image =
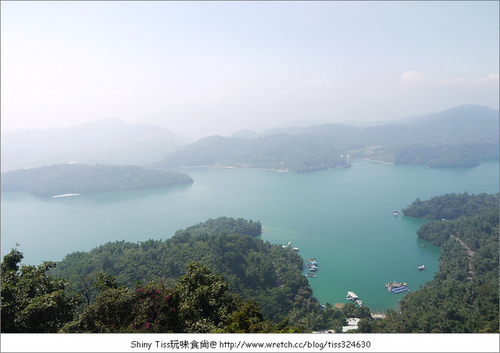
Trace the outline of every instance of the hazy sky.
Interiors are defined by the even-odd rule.
[[[499,108],[499,5],[498,1],[388,2],[313,1],[241,2],[103,2],[9,2],[1,2],[1,131],[23,128],[46,128],[72,125],[87,121],[117,116],[130,123],[139,122],[157,124],[185,136],[198,137],[219,133],[226,134],[242,128],[272,126],[288,120],[322,119],[337,122],[352,120],[362,121],[385,120],[448,109],[463,104],[477,104]]]

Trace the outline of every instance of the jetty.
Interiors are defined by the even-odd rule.
[[[347,294],[346,298],[347,300],[351,300],[356,301],[354,302],[360,306],[358,307],[362,307],[363,303],[362,300],[360,300],[357,294],[351,291],[348,291]]]

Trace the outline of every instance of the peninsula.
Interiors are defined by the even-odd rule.
[[[183,184],[193,184],[192,178],[183,173],[152,169],[130,165],[93,165],[71,164],[60,164],[43,167],[10,171],[2,174],[2,183],[1,188],[2,192],[16,191],[27,192],[40,196],[51,196],[59,197],[63,195],[88,194],[117,191],[135,190],[166,187]]]

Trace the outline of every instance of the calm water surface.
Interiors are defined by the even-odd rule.
[[[308,278],[316,296],[321,303],[345,303],[346,291],[354,291],[374,313],[396,307],[403,294],[388,293],[383,284],[390,281],[406,282],[413,291],[431,279],[438,268],[439,248],[416,238],[416,231],[423,221],[405,217],[394,218],[392,210],[404,208],[418,197],[422,199],[453,192],[494,193],[499,192],[499,163],[486,163],[474,169],[431,169],[419,166],[398,166],[359,161],[348,169],[335,169],[305,174],[250,170],[193,168],[181,170],[195,179],[194,185],[143,191],[110,193],[57,199],[36,197],[23,193],[3,193],[1,199],[2,257],[18,242],[25,257],[24,263],[38,265],[44,260],[59,261],[69,252],[89,250],[108,241],[123,240],[134,242],[150,239],[168,239],[179,229],[219,216],[238,217],[261,221],[264,228],[263,239],[272,243],[285,244],[290,241],[298,247],[303,258],[316,258],[319,264],[316,278]],[[417,264],[425,264],[426,271],[417,271]]]

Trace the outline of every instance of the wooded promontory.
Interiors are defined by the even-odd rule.
[[[185,174],[177,172],[158,170],[132,165],[92,165],[70,164],[61,164],[42,167],[10,171],[2,174],[2,181],[1,188],[2,192],[16,191],[29,192],[39,196],[51,196],[65,194],[88,194],[117,191],[135,190],[166,187],[182,184],[193,184],[192,178]]]

